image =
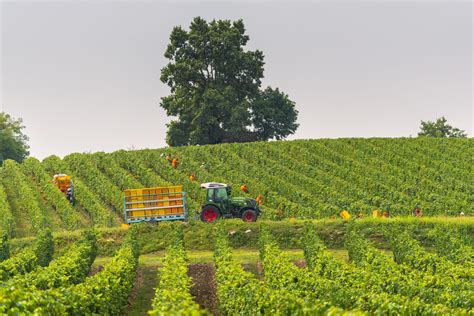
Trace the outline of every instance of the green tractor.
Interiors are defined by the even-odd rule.
[[[206,189],[206,201],[202,206],[200,217],[203,222],[213,222],[220,218],[240,218],[244,221],[249,222],[255,222],[260,215],[261,211],[256,200],[254,199],[242,197],[231,197],[231,188],[228,184],[209,182],[211,183],[202,183],[201,188]]]

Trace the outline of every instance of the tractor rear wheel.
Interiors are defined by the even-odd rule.
[[[257,219],[257,215],[256,211],[251,209],[248,209],[243,212],[241,217],[243,221],[248,222],[255,222]]]
[[[201,212],[200,217],[203,222],[213,222],[217,220],[220,216],[219,211],[215,206],[205,206]]]

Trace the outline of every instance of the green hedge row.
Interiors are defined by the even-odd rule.
[[[0,263],[0,281],[6,281],[12,277],[30,272],[38,266],[47,266],[52,259],[54,250],[53,238],[50,230],[45,228],[38,236],[38,237],[32,246],[24,249],[19,253]]]
[[[175,225],[173,234],[171,238],[171,242],[167,250],[163,265],[158,271],[158,281],[152,305],[152,310],[148,312],[151,315],[208,315],[208,311],[203,311],[194,300],[190,290],[193,283],[192,278],[187,275],[188,269],[187,270],[188,262],[183,242],[184,233],[181,225]]]
[[[310,222],[317,232],[319,237],[328,248],[343,248],[344,246],[347,225],[351,222],[357,225],[359,233],[373,241],[375,246],[379,248],[390,248],[389,242],[384,233],[385,228],[389,228],[399,224],[403,225],[406,230],[425,247],[433,247],[436,240],[429,233],[431,229],[444,225],[458,229],[465,237],[465,241],[469,246],[474,246],[474,218],[470,217],[460,218],[416,218],[407,217],[394,219],[376,219],[368,218],[361,220],[354,220],[349,222],[338,219],[316,220]],[[256,248],[261,224],[265,224],[281,247],[285,249],[298,248],[303,248],[303,233],[304,221],[261,221],[254,223],[245,223],[239,220],[223,220],[223,226],[228,231],[230,245],[234,248]],[[137,231],[142,254],[165,250],[168,246],[172,223],[144,224],[135,224]],[[184,238],[186,249],[201,250],[212,250],[216,236],[217,225],[192,221],[183,223],[185,234]],[[103,256],[111,256],[119,247],[128,230],[118,228],[97,229],[99,250],[98,255]],[[56,256],[61,255],[67,247],[78,239],[80,235],[80,231],[61,233],[54,234],[55,242]],[[14,253],[29,245],[35,239],[29,238],[11,240],[11,252]]]
[[[0,286],[0,314],[17,315],[121,315],[123,309],[126,304],[136,276],[136,268],[138,264],[138,250],[133,231],[127,236],[112,260],[106,265],[102,271],[91,277],[86,278],[84,282],[77,284],[75,276],[71,275],[73,282],[63,282],[60,287],[51,287],[47,289],[35,287],[19,288],[10,290],[8,298],[3,292]],[[87,240],[83,240],[75,247],[78,249],[86,245]],[[94,235],[90,235],[89,241],[94,242]],[[68,275],[64,275],[63,281],[68,281]],[[87,255],[83,255],[84,260],[88,260]],[[82,269],[73,269],[77,272]],[[53,266],[53,261],[50,266]]]

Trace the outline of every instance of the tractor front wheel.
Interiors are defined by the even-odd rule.
[[[215,206],[205,206],[201,212],[200,217],[203,222],[213,222],[217,220],[220,216],[219,211]]]
[[[255,222],[257,219],[257,215],[256,211],[252,210],[253,209],[248,209],[243,212],[241,217],[244,222]]]

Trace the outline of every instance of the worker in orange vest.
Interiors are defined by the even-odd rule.
[[[247,185],[243,184],[240,188],[243,192],[248,193],[248,190]]]
[[[197,179],[197,177],[195,173],[192,173],[189,177],[190,181],[196,181]]]
[[[256,201],[259,206],[262,205],[262,196],[263,195],[259,194],[256,199]]]
[[[172,160],[172,164],[171,162],[173,168],[176,169],[178,165],[178,158],[176,158]]]

